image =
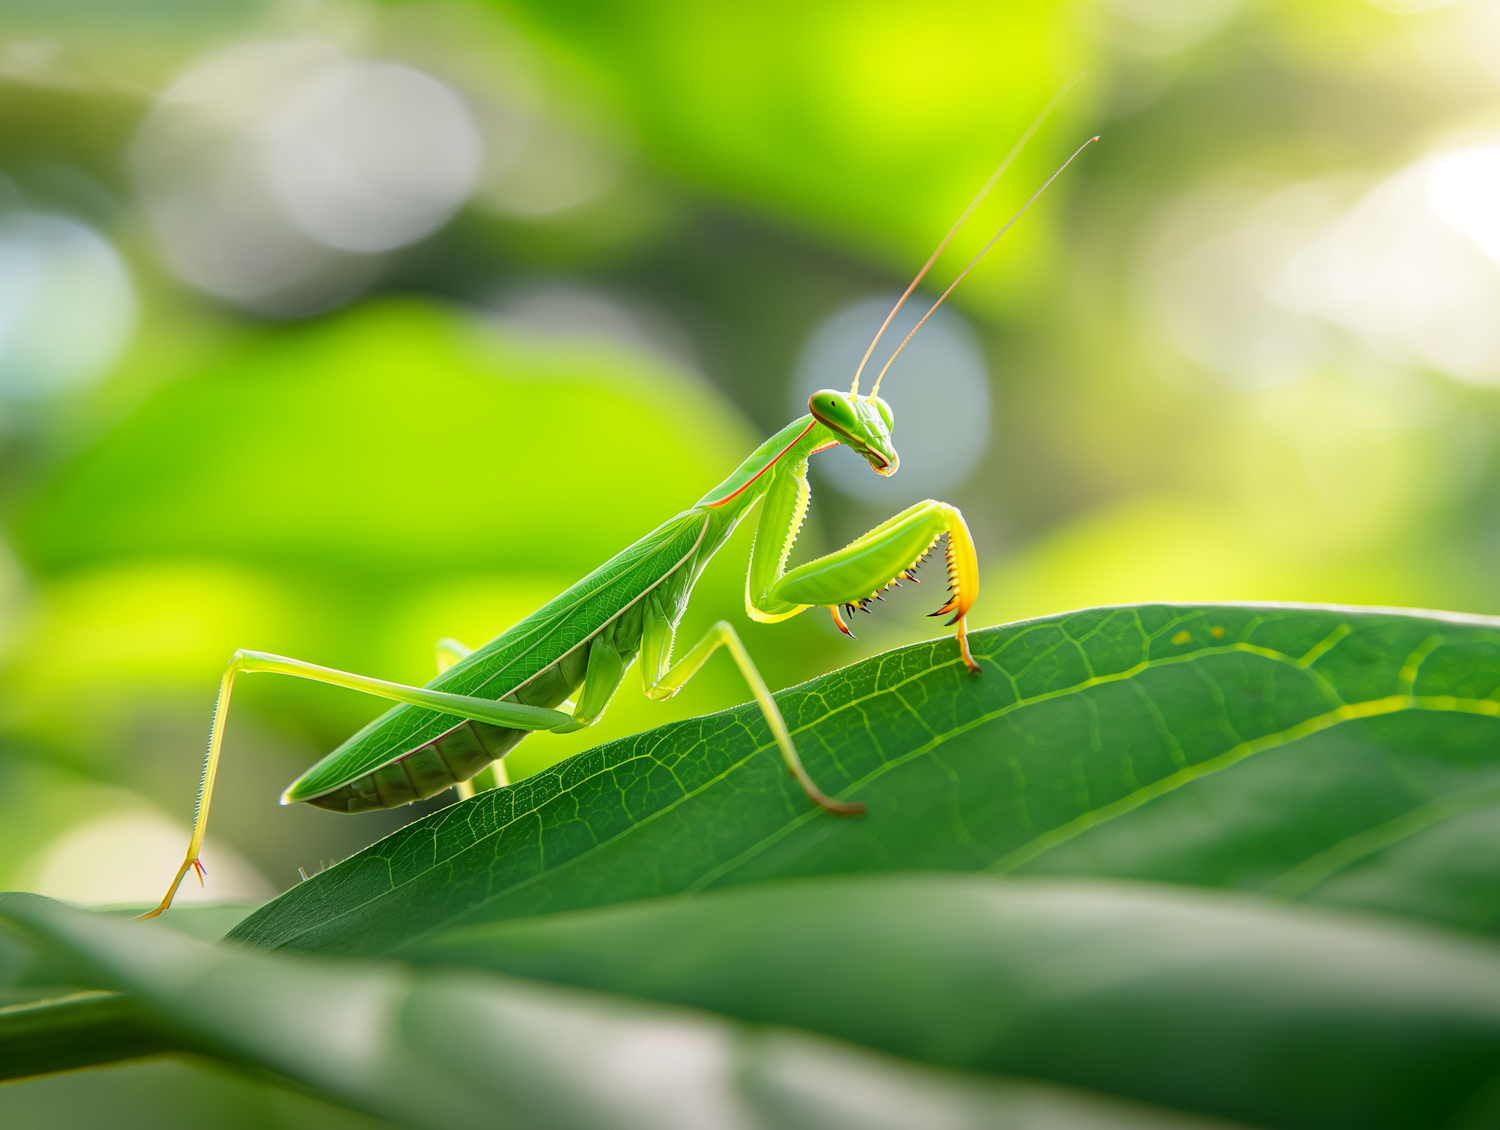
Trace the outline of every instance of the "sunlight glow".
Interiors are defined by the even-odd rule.
[[[1427,201],[1438,218],[1469,239],[1496,263],[1500,265],[1500,144],[1458,152],[1436,159],[1426,177]]]
[[[155,903],[164,884],[176,870],[188,837],[187,829],[152,812],[106,815],[68,830],[41,850],[36,859],[24,868],[33,875],[27,886],[39,894],[80,905]],[[203,856],[207,870],[202,889],[195,880],[182,884],[178,903],[233,901],[260,903],[274,893],[267,881],[232,850],[211,840]]]
[[[1356,361],[1362,366],[1430,369],[1472,384],[1500,385],[1500,232],[1500,144],[1430,155],[1388,177],[1352,200],[1346,183],[1296,185],[1271,193],[1199,191],[1172,205],[1148,253],[1143,291],[1173,345],[1227,383],[1243,387],[1267,387],[1306,375],[1323,366]]]

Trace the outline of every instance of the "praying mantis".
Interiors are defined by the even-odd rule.
[[[900,462],[892,440],[894,412],[877,393],[889,366],[926,319],[1064,169],[1097,137],[1082,144],[975,256],[896,349],[865,395],[859,392],[861,375],[889,324],[957,233],[1068,89],[1069,82],[1026,130],[896,303],[857,367],[849,392],[824,389],[811,396],[807,413],[765,441],[721,483],[533,613],[474,651],[449,638],[437,644],[439,675],[423,687],[409,686],[258,651],[239,650],[231,658],[219,685],[187,854],[158,906],[140,917],[152,918],[167,910],[188,871],[204,872],[200,860],[234,682],[241,673],[278,673],[362,691],[397,703],[306,771],[283,792],[281,804],[305,803],[346,814],[395,807],[456,787],[472,795],[474,778],[503,782],[492,769],[528,732],[575,732],[598,721],[632,664],[639,660],[643,691],[659,701],[675,695],[719,648],[727,649],[747,683],[791,775],[813,803],[840,817],[862,814],[862,803],[826,795],[805,771],[784,718],[739,636],[727,621],[720,621],[674,663],[674,639],[696,582],[710,559],[758,504],[761,509],[747,574],[746,611],[752,620],[775,624],[815,606],[827,607],[841,632],[853,636],[845,617],[912,573],[944,537],[949,595],[932,616],[950,616],[963,665],[976,677],[982,672],[967,644],[965,618],[978,593],[979,568],[973,539],[958,508],[932,499],[916,503],[833,553],[789,569],[788,562],[809,506],[808,459],[840,443],[854,450],[880,475],[894,475]]]

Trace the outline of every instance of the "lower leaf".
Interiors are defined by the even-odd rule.
[[[233,947],[210,947],[148,924],[123,924],[66,908],[33,895],[0,894],[0,916],[87,966],[99,981],[131,994],[147,1014],[231,1061],[259,1066],[334,1099],[407,1126],[443,1130],[615,1130],[730,1128],[734,1130],[872,1130],[942,1126],[960,1130],[1019,1125],[1059,1125],[1089,1130],[1142,1130],[1155,1126],[1209,1129],[1191,1119],[1046,1087],[936,1071],[802,1033],[752,1027],[705,1015],[471,971],[413,971],[395,966],[258,955]]]
[[[797,1026],[936,1065],[1043,1079],[1220,1117],[1309,1130],[1500,1125],[1500,946],[1422,928],[1290,907],[1260,899],[1160,885],[927,874],[813,879],[454,929],[405,952],[414,961],[465,965],[704,1008],[758,1023]]]

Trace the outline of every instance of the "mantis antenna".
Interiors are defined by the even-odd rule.
[[[1080,72],[1063,85],[1023,133],[980,191],[945,236],[925,264],[900,297],[876,334],[857,368],[851,387],[851,395],[858,395],[860,377],[876,346],[897,313],[971,215],[982,202],[1041,125],[1069,91],[1086,76],[1086,72]]]
[[[1087,147],[1101,138],[1096,135],[1083,143],[997,232],[942,294],[912,330],[903,340],[881,370],[872,386],[870,397],[876,396],[884,376],[900,352],[932,314],[993,246],[1021,217],[1040,196]]]

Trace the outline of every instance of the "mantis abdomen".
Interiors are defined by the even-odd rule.
[[[469,719],[435,740],[338,789],[308,800],[314,806],[342,813],[355,813],[394,807],[433,796],[461,782],[468,781],[511,750],[527,732],[476,721]]]
[[[530,731],[470,719],[463,721],[441,735],[337,789],[309,799],[314,806],[347,814],[394,807],[431,797],[455,785],[467,781],[510,752]],[[570,699],[585,682],[589,652],[596,637],[607,636],[612,646],[632,658],[640,647],[640,616],[617,618],[500,700],[553,709]]]

